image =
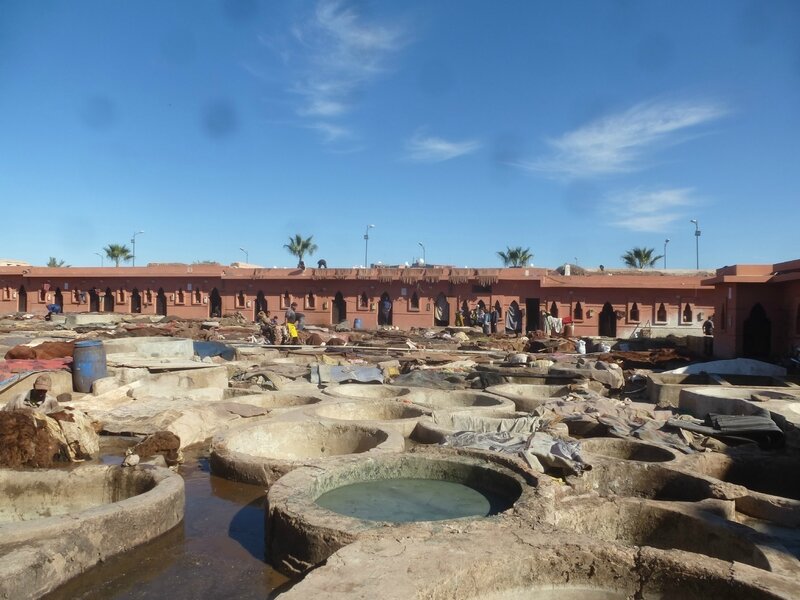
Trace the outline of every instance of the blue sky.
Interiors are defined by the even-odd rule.
[[[371,223],[369,262],[400,263],[420,257],[422,241],[429,263],[497,267],[496,252],[509,245],[531,247],[536,265],[620,266],[620,255],[632,246],[655,247],[659,255],[667,238],[669,268],[693,268],[695,260],[694,219],[700,220],[700,267],[800,258],[797,230],[800,211],[800,3],[793,1],[556,2],[451,0],[438,2],[193,0],[162,2],[0,0],[0,255],[41,264],[54,255],[74,265],[99,265],[97,253],[107,243],[127,243],[137,230],[137,263],[245,259],[270,267],[294,264],[282,245],[295,233],[313,236],[330,267],[363,264],[365,227]]]

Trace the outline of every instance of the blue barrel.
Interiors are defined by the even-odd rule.
[[[356,318],[355,320],[354,318],[354,328],[355,330],[359,330],[362,329],[362,321],[360,318]]]
[[[93,381],[107,376],[107,368],[106,355],[102,340],[84,340],[76,342],[73,353],[72,371],[73,375],[73,387],[76,392],[90,393]]]

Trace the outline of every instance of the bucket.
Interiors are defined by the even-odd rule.
[[[564,326],[564,337],[565,337],[569,338],[574,337],[574,325],[570,324],[568,324]]]
[[[355,320],[354,318],[354,328],[355,330],[359,330],[362,329],[362,321],[360,318],[356,318]]]
[[[106,352],[101,340],[84,340],[76,342],[73,353],[72,371],[73,375],[73,387],[76,392],[89,393],[94,381],[107,376]]]

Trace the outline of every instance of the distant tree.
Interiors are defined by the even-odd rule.
[[[289,238],[289,243],[283,246],[293,255],[298,257],[298,261],[302,262],[305,254],[312,255],[317,251],[318,247],[317,245],[313,243],[313,236],[304,239],[299,233],[294,236]]]
[[[115,262],[115,266],[119,267],[120,261],[130,261],[133,257],[130,249],[126,245],[114,244],[109,244],[107,247],[103,248],[107,258]]]
[[[46,266],[51,268],[64,267],[70,267],[70,265],[66,265],[64,260],[59,260],[55,257],[50,257]]]
[[[638,247],[634,247],[621,256],[626,266],[633,268],[641,269],[649,267],[654,267],[659,260],[663,258],[663,255],[654,256],[655,249],[651,248]]]
[[[496,253],[501,259],[505,267],[522,267],[532,259],[534,255],[531,253],[530,248],[523,248],[519,246],[514,248],[508,247],[505,252],[500,251]]]
[[[200,261],[193,261],[192,265],[193,264],[200,265],[217,265],[221,264],[217,261],[209,260],[202,260]]]

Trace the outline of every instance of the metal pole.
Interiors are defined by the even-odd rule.
[[[667,267],[667,245],[670,241],[670,239],[665,239],[664,244],[664,252],[663,257],[664,267],[665,271]]]
[[[422,249],[422,253],[423,265],[426,265],[426,254],[425,247],[422,242],[418,242],[418,244]]]
[[[246,259],[245,261],[248,265],[249,263],[249,253],[245,248],[241,247],[239,248],[243,253],[244,251]]]
[[[375,225],[371,224],[367,226],[364,236],[365,244],[365,251],[364,268],[369,268],[368,261],[368,247],[369,233],[369,229],[375,227]]]
[[[96,253],[93,253],[100,257],[101,261],[101,267],[105,266],[104,265],[103,256],[101,253],[94,252]]]
[[[139,232],[134,232],[131,239],[132,247],[132,266],[135,267],[136,249],[136,236],[140,234],[144,233],[144,231],[137,231]]]
[[[693,219],[689,222],[694,223],[695,227],[696,251],[696,269],[699,270],[699,238],[701,234],[698,221],[695,219]]]

